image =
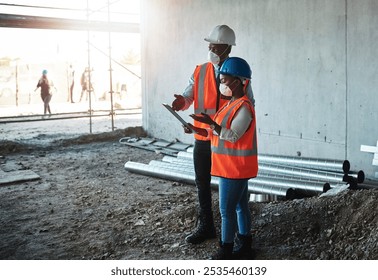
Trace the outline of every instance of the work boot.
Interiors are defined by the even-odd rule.
[[[220,241],[219,244],[220,247],[216,253],[209,258],[212,260],[231,260],[233,259],[233,255],[232,255],[234,243],[224,243]]]
[[[253,259],[254,256],[252,248],[252,236],[250,235],[245,235],[237,234],[238,241],[239,245],[235,247],[232,254],[234,259],[238,259],[243,260]]]
[[[186,242],[193,244],[198,244],[203,242],[208,239],[212,239],[216,237],[216,231],[214,226],[212,213],[210,211],[210,214],[205,215],[202,213],[197,220],[197,226],[195,230],[189,235],[185,238]]]

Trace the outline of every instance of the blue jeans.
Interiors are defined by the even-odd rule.
[[[248,179],[235,179],[219,178],[219,205],[221,217],[221,241],[224,243],[233,243],[237,229],[241,235],[249,235],[251,226],[251,216],[248,204],[249,199],[248,194]]]

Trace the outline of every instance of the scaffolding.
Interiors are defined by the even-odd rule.
[[[89,118],[89,132],[92,133],[92,121],[93,117],[106,116],[110,116],[111,122],[111,128],[113,132],[115,128],[114,121],[116,113],[120,115],[125,114],[133,114],[141,108],[119,109],[115,109],[114,102],[113,75],[113,63],[115,63],[136,77],[140,80],[141,77],[117,61],[112,56],[112,32],[139,33],[139,23],[126,23],[112,22],[111,14],[112,16],[111,6],[118,1],[107,0],[105,6],[95,9],[90,8],[90,1],[86,0],[86,20],[75,20],[49,17],[17,15],[11,14],[0,14],[0,27],[30,28],[45,29],[83,30],[87,33],[87,68],[89,72],[88,78],[90,86],[92,84],[91,79],[93,78],[91,73],[92,65],[92,54],[93,48],[107,57],[108,61],[109,84],[108,91],[110,98],[110,105],[109,110],[94,110],[92,97],[93,87],[88,86],[88,111],[82,112],[75,112],[54,114],[49,118],[44,118],[40,115],[0,117],[0,123],[39,121],[74,118],[81,118],[85,117]],[[108,32],[108,51],[106,52],[97,47],[91,41],[91,32],[95,31]],[[102,22],[92,19],[92,15],[99,12],[103,13],[106,11],[107,15],[107,22]],[[16,79],[16,107],[18,104],[18,76]],[[63,8],[28,6],[34,8],[57,9],[67,9]]]

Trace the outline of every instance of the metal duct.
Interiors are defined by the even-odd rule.
[[[300,198],[317,195],[317,194],[328,191],[333,183],[340,183],[346,180],[352,187],[359,182],[363,182],[364,176],[362,171],[356,174],[344,175],[341,170],[345,171],[349,171],[350,165],[348,161],[341,161],[319,160],[307,158],[293,158],[265,155],[259,155],[259,175],[255,178],[248,181],[248,191],[252,193],[265,194],[273,196],[285,197],[287,199]],[[168,156],[164,156],[162,161],[152,160],[149,165],[127,162],[124,167],[130,171],[165,179],[179,181],[194,184],[195,177],[193,161],[192,147],[185,152],[182,151],[178,152],[177,157]],[[211,187],[218,187],[220,180],[216,177],[212,177],[211,182]]]
[[[323,184],[326,183],[334,185],[336,183],[334,182],[330,183],[329,181],[320,180],[312,178],[295,176],[288,174],[280,174],[263,171],[260,170],[257,176],[257,178],[271,178],[285,180],[291,180],[301,182],[310,182],[319,184]]]
[[[127,162],[126,162],[124,166],[126,170],[136,173],[148,176],[151,176],[159,178],[192,184],[194,183],[194,174],[186,174],[182,172],[176,171],[170,171],[165,169],[161,167],[148,165],[136,162],[129,161]]]
[[[304,191],[300,189],[295,189],[289,188],[286,195],[286,199],[290,200],[295,199],[300,199],[309,197],[313,197],[313,196],[318,194],[319,193],[313,194],[312,194],[308,192]]]
[[[181,170],[168,169],[162,166],[157,165],[155,166],[153,165],[158,163],[153,163],[152,165],[129,161],[124,164],[124,166],[127,171],[136,173],[148,176],[151,176],[164,179],[177,181],[195,185],[195,177],[194,173],[190,172],[184,172]],[[212,177],[211,182],[211,187],[218,187],[219,181],[217,177]]]
[[[305,186],[302,188],[306,188],[306,185],[321,187],[326,185],[326,189],[330,187],[330,185],[324,183],[328,183],[328,180],[323,181],[317,176],[310,176],[305,177],[298,175],[300,173],[296,173],[295,176],[290,172],[285,171],[279,172],[275,169],[271,169],[275,172],[270,172],[269,173],[270,169],[266,170],[262,170],[260,169],[258,174],[257,179],[262,178],[272,178],[283,181],[289,180],[287,182],[292,183],[294,179],[299,182],[295,187],[297,188],[301,185]],[[182,153],[180,158],[168,156],[163,157],[162,161],[170,163],[179,166],[185,166],[185,168],[189,169],[194,171],[193,161],[188,157],[188,153]],[[339,178],[335,181],[339,182],[342,180],[340,174],[331,173],[331,175],[335,175]],[[309,172],[316,172],[314,171],[305,169]],[[279,168],[282,166],[274,166]],[[294,171],[291,168],[290,171]],[[325,175],[329,175],[326,172]],[[321,173],[323,175],[325,174]]]
[[[333,171],[343,173],[348,173],[350,170],[350,164],[348,160],[340,161],[323,159],[309,158],[289,157],[273,155],[263,154],[259,154],[258,157],[259,165],[262,164],[288,165],[297,167],[301,167],[310,169],[314,169],[326,171]],[[192,154],[193,148],[188,148],[186,152],[182,151],[178,153],[177,158],[187,159],[188,158],[192,159],[193,155]]]
[[[270,187],[270,186],[277,187],[284,189],[288,189],[290,188],[297,189],[301,189],[303,194],[305,194],[310,197],[319,193],[325,192],[330,189],[330,185],[327,183],[324,184],[307,180],[298,180],[286,179],[282,177],[273,178],[261,176],[257,176],[259,177],[249,180],[249,181],[252,186],[257,184],[261,186]],[[175,172],[179,174],[184,174],[190,176],[195,176],[193,168],[189,168],[175,164],[167,162],[152,160],[148,165],[172,172]],[[216,186],[218,185],[218,178],[212,176],[212,184]]]
[[[347,182],[353,178],[358,183],[363,183],[365,179],[365,175],[363,171],[361,170],[359,171],[355,174],[354,173],[352,174],[346,174],[343,176],[343,180],[346,182]]]
[[[258,157],[259,163],[268,163],[282,165],[288,165],[313,169],[332,171],[347,173],[350,171],[350,164],[348,160],[341,161],[309,158],[289,157],[263,154],[259,154]]]
[[[251,193],[266,194],[280,196],[285,198],[288,191],[288,190],[289,189],[275,186],[269,186],[257,184],[252,184],[250,180],[248,183],[248,191]]]
[[[312,178],[297,176],[290,174],[281,173],[265,171],[260,169],[257,178],[273,178],[283,180],[295,180],[299,182],[310,183],[316,183],[320,186],[326,184],[324,183],[328,183],[328,186],[330,186],[329,182],[326,180],[326,181],[316,178],[317,179]],[[166,156],[162,158],[163,163],[164,162],[168,162],[177,165],[182,166],[193,169],[193,173],[194,171],[194,166],[192,161],[188,157],[184,157],[178,158],[170,156]]]
[[[187,166],[183,165],[174,164],[167,162],[155,160],[151,160],[149,164],[151,166],[156,166],[169,169],[175,170],[179,170],[183,172],[189,173],[193,173],[194,175],[194,171],[193,167],[189,167],[189,169]]]
[[[364,180],[365,181],[361,184],[358,184],[358,188],[361,189],[378,189],[378,181],[374,181]]]
[[[260,168],[257,178],[264,177],[269,177],[283,179],[297,180],[299,181],[324,183],[326,182],[330,183],[326,180],[325,181],[318,178],[312,178],[295,175],[297,176],[295,176],[289,173],[279,172],[269,172],[269,170],[261,170]],[[166,156],[162,158],[163,163],[164,162],[168,162],[176,165],[183,166],[194,169],[194,167],[193,162],[187,157],[183,157],[179,158],[168,156]],[[341,175],[339,175],[340,177],[341,179]]]
[[[178,151],[177,158],[180,159],[188,159],[193,160],[193,153],[185,151],[180,151],[179,153]]]
[[[167,162],[175,164],[183,165],[188,166],[192,166],[194,169],[194,164],[192,159],[186,158],[179,158],[168,156],[164,156],[162,159],[163,162]]]
[[[365,175],[363,171],[362,170],[355,174],[345,174],[343,178],[343,181],[347,182],[350,186],[351,189],[357,189],[360,183],[363,183],[365,179]]]
[[[328,191],[330,189],[330,185],[328,183],[322,184],[312,182],[300,181],[292,180],[288,180],[269,178],[263,178],[255,177],[257,178],[250,179],[249,182],[250,185],[258,184],[262,186],[273,186],[282,188],[287,189],[291,188],[296,189],[300,189],[306,192],[310,195],[316,195],[316,194]]]
[[[277,196],[266,194],[258,194],[252,193],[251,192],[249,201],[260,202],[266,202],[274,200],[277,200]]]
[[[291,175],[295,177],[304,178],[311,178],[318,181],[323,180],[326,182],[335,183],[339,183],[343,181],[343,174],[336,173],[317,170],[307,169],[304,168],[290,167],[278,165],[273,165],[259,164],[259,170],[268,173],[273,173]]]
[[[268,184],[290,188],[297,188],[305,190],[312,192],[325,192],[330,189],[330,184],[317,180],[313,180],[304,178],[296,178],[292,176],[273,173],[268,173],[260,172],[257,177],[251,180],[254,182],[260,181],[263,184]],[[151,161],[150,164],[168,168],[172,168],[178,170],[189,171],[194,173],[194,169],[193,164],[188,163],[188,161],[177,159],[173,157],[164,157],[162,162],[160,161]],[[165,161],[164,160],[169,160],[169,162]]]

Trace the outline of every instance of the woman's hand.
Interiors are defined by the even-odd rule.
[[[205,129],[193,126],[192,124],[188,123],[188,125],[190,128],[191,129],[187,128],[189,127],[183,126],[184,130],[185,133],[190,134],[194,132],[204,137],[207,137],[208,135],[208,131]]]
[[[208,114],[202,113],[200,115],[192,114],[189,116],[191,117],[195,120],[199,122],[204,123],[209,125],[214,124],[214,122],[211,117]]]
[[[214,130],[219,135],[221,131],[222,127],[215,122],[214,122],[210,116],[204,113],[199,114],[201,115],[191,114],[190,117],[191,117],[195,120],[202,123],[208,124],[212,130]],[[203,136],[202,133],[201,135]]]

